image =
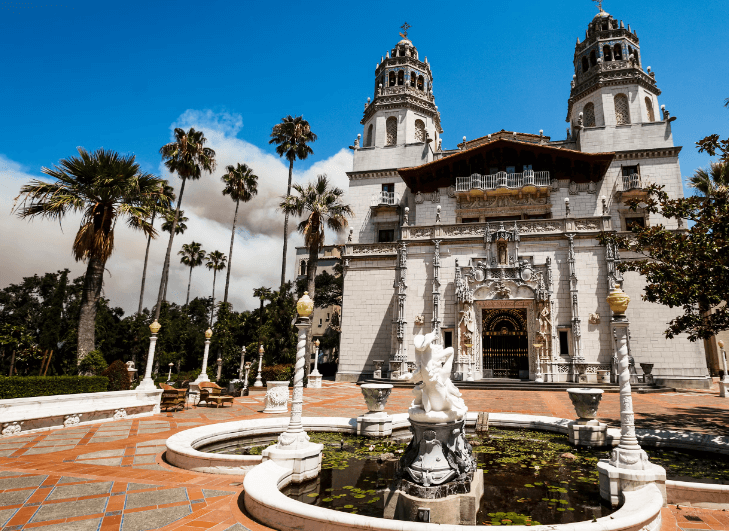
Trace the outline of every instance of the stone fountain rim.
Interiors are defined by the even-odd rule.
[[[600,395],[604,394],[604,390],[597,388],[567,388],[566,392],[574,394],[586,394],[584,395],[600,394]]]
[[[392,389],[394,385],[390,384],[384,384],[386,383],[381,384],[377,383],[368,383],[364,384],[359,385],[361,388],[370,389]]]

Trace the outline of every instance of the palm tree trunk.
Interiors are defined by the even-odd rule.
[[[281,282],[281,286],[283,286],[285,282],[286,267],[287,247],[288,225],[289,219],[289,215],[287,211],[285,215],[284,234],[283,256],[282,263]],[[288,182],[286,198],[290,195],[291,186],[292,182],[293,160],[290,160]]]
[[[77,363],[84,359],[88,353],[95,349],[95,320],[97,312],[97,305],[100,295],[103,282],[104,262],[96,258],[90,258],[88,264],[84,282],[79,319],[77,350]]]
[[[309,248],[309,258],[307,266],[307,287],[310,299],[314,300],[315,296],[315,281],[318,262],[318,243],[316,243]],[[305,370],[305,374],[307,379],[311,369],[311,352],[307,351]],[[313,343],[313,332],[315,323],[311,323],[311,325],[308,329],[308,339],[307,344],[311,346]]]
[[[147,270],[149,253],[151,241],[151,235],[149,235],[147,244],[146,248],[145,257],[141,287],[140,293],[140,297],[138,310],[138,314],[141,314],[143,307],[143,301],[146,279],[146,274]],[[151,220],[151,224],[153,225],[156,212],[153,211]]]
[[[226,281],[224,297],[224,303],[227,303],[228,299],[231,269],[232,269],[232,258],[234,241],[235,229],[237,219],[237,215],[239,206],[239,199],[236,203],[236,207],[234,217],[232,230],[230,247],[228,261],[228,267],[226,277]]]
[[[166,293],[167,278],[168,276],[173,240],[176,229],[186,181],[186,177],[183,177],[174,220],[171,228],[169,240],[165,258],[159,292],[155,310],[154,319],[158,320],[160,315],[162,302]]]
[[[214,313],[215,303],[215,289],[217,270],[214,270],[214,280],[213,285],[212,300],[212,304],[210,322],[210,326],[212,326]]]
[[[190,267],[189,279],[188,284],[186,301],[185,305],[187,306],[189,302],[190,289],[191,283],[191,276],[193,268],[192,264]]]

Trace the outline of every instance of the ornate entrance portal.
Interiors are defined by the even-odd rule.
[[[483,365],[484,377],[505,378],[529,378],[529,357],[527,319],[527,310],[522,308],[498,309],[492,309],[484,308],[482,312],[482,331]]]

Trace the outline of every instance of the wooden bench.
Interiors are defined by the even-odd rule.
[[[223,388],[222,388],[213,382],[203,382],[199,385],[200,393],[200,397],[198,404],[205,402],[207,407],[211,404],[215,404],[216,408],[226,403],[233,404],[233,397],[231,396],[222,395]]]
[[[162,397],[161,395],[160,409],[184,409],[187,401],[188,389],[178,389],[163,383],[159,385],[163,390]]]

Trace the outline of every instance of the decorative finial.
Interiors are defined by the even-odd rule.
[[[598,7],[600,13],[604,12],[602,6],[603,0],[591,0],[596,3]]]
[[[406,21],[401,27],[402,30],[404,30],[400,33],[399,34],[402,38],[407,39],[407,30],[411,28],[411,24],[410,26]]]

